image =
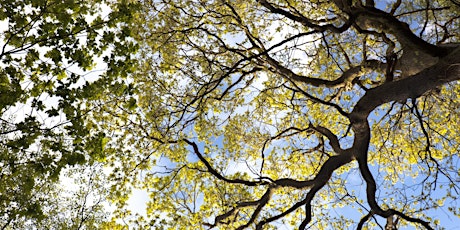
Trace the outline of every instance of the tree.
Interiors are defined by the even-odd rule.
[[[90,71],[99,72],[97,64],[105,63],[101,80],[115,78],[119,80],[130,70],[131,55],[137,47],[130,38],[129,23],[136,5],[127,1],[109,1],[37,0],[15,1],[1,0],[0,5],[0,124],[0,229],[29,229],[36,228],[79,229],[86,224],[87,220],[100,219],[101,212],[87,214],[82,211],[87,202],[81,203],[79,197],[91,190],[103,189],[99,186],[86,188],[81,191],[68,191],[59,187],[59,180],[63,170],[77,170],[70,168],[85,165],[90,168],[94,167],[94,161],[101,152],[103,141],[89,126],[85,125],[83,117],[89,108],[85,107],[85,101],[98,95],[93,91],[99,87],[113,87],[113,85],[104,85],[99,82],[89,84],[95,80]],[[72,211],[85,214],[85,221],[73,217],[67,218]],[[65,200],[61,194],[71,192],[78,194]],[[94,210],[103,210],[100,205],[93,205]]]
[[[443,226],[428,210],[443,208],[458,216],[458,137],[454,127],[458,126],[458,86],[460,56],[458,27],[460,8],[457,1],[399,1],[386,3],[369,1],[257,1],[146,1],[141,20],[144,26],[138,29],[142,65],[134,75],[133,82],[136,93],[124,99],[128,105],[105,111],[108,115],[99,119],[120,130],[113,146],[119,146],[109,161],[124,162],[116,176],[128,184],[148,190],[151,197],[148,210],[149,226],[215,227],[225,229],[257,229],[276,228],[283,224],[300,228],[339,229],[349,226],[359,229],[387,225],[387,229],[410,225],[431,229]],[[357,214],[333,215],[330,210],[355,210]],[[120,184],[117,191],[123,191],[124,184]]]
[[[256,0],[252,1],[140,1],[134,17],[124,17],[116,31],[129,32],[120,48],[135,44],[139,49],[120,50],[117,65],[109,61],[109,71],[94,82],[83,86],[73,106],[72,127],[79,125],[85,132],[64,132],[62,138],[70,136],[83,145],[63,145],[54,151],[75,153],[89,165],[103,162],[110,173],[105,182],[111,186],[108,198],[117,205],[111,222],[97,223],[100,227],[115,228],[125,224],[140,228],[168,228],[275,229],[284,226],[293,228],[340,229],[347,228],[366,229],[394,229],[409,225],[427,229],[440,229],[443,223],[429,210],[447,210],[455,218],[459,216],[459,141],[456,129],[459,125],[460,50],[459,39],[460,3],[455,0],[382,2],[341,0],[317,1]],[[132,216],[125,207],[132,188],[145,189],[150,196],[145,216]],[[71,85],[64,85],[56,91],[68,90],[62,95],[74,95]],[[128,57],[135,51],[137,63]],[[10,90],[22,91],[18,85]],[[42,145],[51,150],[53,145]]]

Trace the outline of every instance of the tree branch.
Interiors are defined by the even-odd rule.
[[[358,222],[357,230],[361,230],[366,222],[373,216],[373,212],[372,211],[370,212],[366,215],[361,218],[359,224]]]
[[[252,186],[265,185],[269,183],[262,181],[250,181],[239,179],[229,179],[225,177],[214,169],[211,165],[204,157],[199,150],[198,145],[194,142],[184,139],[182,140],[191,146],[192,146],[194,152],[203,164],[204,164],[208,171],[210,173],[217,178],[223,181],[234,184],[241,184],[249,186]]]
[[[269,69],[270,71],[281,75],[293,81],[297,82],[301,82],[312,86],[319,87],[324,87],[337,88],[344,87],[347,83],[351,83],[355,79],[362,75],[371,71],[379,71],[379,70],[383,72],[386,68],[386,64],[376,60],[369,60],[365,61],[360,65],[351,68],[347,70],[338,78],[334,80],[327,80],[318,78],[314,78],[308,77],[294,73],[293,71],[287,68],[277,61],[271,57],[265,54],[266,59],[262,60],[269,65]]]
[[[295,92],[299,92],[306,97],[312,101],[320,103],[325,105],[330,106],[337,110],[340,114],[346,117],[348,117],[349,114],[342,109],[341,107],[334,103],[327,101],[321,99],[313,96],[300,88],[295,82],[290,82],[294,85],[295,89],[290,87],[285,84],[283,84],[283,86]]]
[[[410,29],[407,23],[402,22],[392,15],[376,8],[372,7],[352,7],[350,13],[354,15],[355,19],[356,25],[364,29],[371,29],[382,30],[383,32],[393,34],[402,45],[403,49],[410,47],[410,49],[415,49],[434,57],[442,57],[448,54],[450,50],[429,43],[414,34]]]
[[[322,25],[317,24],[317,23],[310,19],[300,14],[294,14],[290,12],[277,7],[273,6],[273,4],[265,0],[258,0],[259,3],[273,13],[282,15],[296,22],[298,22],[305,26],[309,28],[311,28],[318,32],[330,31],[335,33],[339,33],[343,32],[349,28],[352,24],[352,20],[350,20],[346,21],[342,27],[337,27],[332,24]]]
[[[329,139],[330,143],[330,144],[333,149],[337,154],[341,154],[345,152],[344,151],[340,146],[339,140],[338,139],[336,135],[332,133],[329,129],[326,128],[321,126],[316,126],[310,125],[311,128],[325,136]]]

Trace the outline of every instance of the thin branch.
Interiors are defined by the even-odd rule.
[[[301,129],[296,127],[290,127],[282,131],[276,135],[266,140],[263,145],[261,151],[262,162],[261,163],[260,173],[262,174],[263,166],[264,168],[265,156],[265,152],[264,154],[267,145],[270,141],[278,139],[282,137],[287,137],[295,135],[309,130],[310,128]],[[285,134],[291,131],[295,131],[288,134]]]
[[[361,218],[359,224],[358,222],[357,230],[361,230],[366,222],[373,216],[373,212],[372,211],[370,212],[366,215]]]
[[[428,133],[425,127],[422,116],[421,115],[417,106],[417,103],[415,97],[412,102],[415,113],[421,127],[421,128],[426,140],[426,144],[425,151],[429,152],[430,150],[431,143],[430,142],[430,138]]]
[[[305,96],[309,99],[315,102],[317,102],[325,105],[330,106],[334,108],[342,115],[346,117],[348,117],[349,114],[343,110],[340,106],[334,103],[323,100],[319,98],[315,97],[303,90],[293,82],[290,82],[296,87],[295,89],[288,86],[284,84],[283,86],[293,91],[302,93]]]
[[[182,140],[191,146],[192,146],[194,152],[200,160],[206,167],[207,168],[209,173],[210,173],[217,178],[226,182],[234,184],[241,184],[249,186],[254,186],[263,185],[267,184],[267,182],[261,181],[249,181],[241,179],[229,179],[225,177],[214,169],[208,161],[207,161],[199,150],[198,145],[194,142],[184,139]]]
[[[401,13],[401,14],[394,15],[395,17],[399,17],[404,16],[410,14],[426,11],[436,11],[447,10],[451,8],[451,7],[446,6],[448,7],[444,7],[432,8],[428,7],[421,9],[417,9],[410,11]]]

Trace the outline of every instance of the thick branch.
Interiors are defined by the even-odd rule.
[[[386,68],[386,64],[376,60],[370,60],[366,61],[361,65],[353,67],[347,70],[338,78],[334,80],[328,80],[317,78],[313,78],[301,75],[295,73],[291,70],[272,58],[266,54],[266,58],[264,61],[272,68],[269,68],[271,71],[279,74],[293,81],[306,83],[306,84],[317,87],[322,87],[339,88],[344,86],[348,83],[350,83],[355,79],[362,75],[371,71],[384,71]]]
[[[282,178],[277,180],[276,180],[272,183],[274,183],[279,186],[284,187],[294,187],[292,188],[302,189],[310,187],[314,184],[315,180],[300,181],[289,178]]]
[[[348,29],[351,25],[351,20],[347,21],[342,27],[337,27],[332,24],[322,25],[320,25],[316,23],[312,20],[302,15],[298,14],[294,14],[288,11],[276,7],[272,4],[268,2],[265,0],[258,0],[259,3],[273,13],[282,15],[296,22],[298,22],[307,27],[319,32],[330,31],[335,33],[339,33],[343,32]]]
[[[256,201],[242,202],[239,203],[233,208],[229,211],[221,215],[216,216],[215,221],[214,219],[214,224],[205,224],[211,227],[214,227],[220,224],[224,223],[224,220],[235,214],[239,209],[246,207],[253,206],[257,206],[256,210],[253,213],[250,220],[245,224],[237,228],[239,229],[243,229],[247,227],[254,222],[254,221],[262,209],[268,202],[269,201],[272,194],[272,189],[276,187],[269,187],[265,193],[260,199]]]
[[[261,198],[258,203],[256,210],[253,213],[250,219],[246,224],[241,226],[237,228],[237,230],[241,230],[247,227],[254,222],[257,217],[261,211],[262,209],[268,202],[269,201],[272,194],[272,187],[269,187],[266,192]]]
[[[427,229],[432,230],[434,230],[429,224],[428,222],[421,220],[417,218],[410,217],[401,212],[394,210],[389,210],[393,213],[391,214],[397,215],[409,222],[417,223],[423,226]]]
[[[306,205],[307,218],[302,222],[299,228],[302,229],[311,221],[311,202],[314,197],[319,190],[327,183],[335,170],[344,165],[352,161],[352,156],[350,151],[346,151],[341,155],[333,156],[326,161],[322,166],[320,170],[312,181],[304,181],[305,184],[313,185],[309,192],[307,194],[305,199],[295,204],[285,211],[279,214],[266,219],[262,221],[257,224],[256,229],[262,229],[263,225],[272,222],[281,218],[296,210],[302,206],[302,205]]]
[[[378,9],[372,6],[363,6],[359,4],[356,6],[351,6],[351,1],[346,4],[345,5],[343,0],[334,0],[336,6],[343,11],[353,16],[355,25],[363,29],[371,29],[383,31],[385,33],[393,34],[402,45],[404,49],[409,47],[430,55],[434,57],[440,57],[444,56],[448,53],[448,49],[442,48],[427,42],[414,34],[410,29],[408,24],[400,21],[390,13]]]
[[[370,130],[367,118],[372,111],[379,106],[387,102],[405,100],[410,98],[415,99],[430,90],[449,82],[460,79],[460,48],[458,48],[440,60],[436,65],[432,66],[413,76],[399,81],[389,82],[368,91],[358,102],[350,114],[350,120],[352,124],[352,128],[355,134],[355,138],[352,149],[358,161],[360,171],[367,185],[366,191],[367,199],[372,211],[376,214],[386,218],[395,214],[409,221],[421,224],[428,229],[432,229],[427,222],[419,219],[408,217],[401,213],[394,210],[382,210],[378,204],[376,198],[376,183],[368,166],[367,161],[367,154],[370,138]]]
[[[393,16],[385,12],[378,9],[374,8],[365,7],[360,9],[356,8],[354,9],[357,15],[356,23],[364,25],[368,28],[372,27],[375,28],[379,28],[386,32],[394,35],[397,39],[403,46],[403,48],[409,46],[435,57],[441,57],[447,54],[448,50],[429,43],[414,34],[410,29],[407,23],[402,22]]]
[[[368,204],[370,205],[372,211],[379,215],[384,215],[385,218],[390,213],[386,213],[381,209],[376,200],[376,196],[375,195],[377,188],[375,180],[371,173],[367,163],[367,151],[366,154],[361,155],[358,159],[359,168],[361,173],[363,177],[366,182],[367,187],[366,188],[366,192]]]
[[[336,153],[338,154],[342,154],[344,151],[340,146],[339,140],[338,139],[336,135],[334,134],[328,129],[324,127],[320,126],[316,126],[311,125],[311,127],[315,130],[328,138],[331,146]]]
[[[436,88],[446,83],[458,80],[460,79],[460,48],[457,48],[447,56],[441,59],[437,64],[430,67],[413,76],[398,81],[388,82],[382,85],[367,91],[366,93],[358,102],[350,115],[350,119],[352,122],[357,121],[365,121],[370,113],[372,111],[380,105],[393,101],[403,101],[410,98],[416,98],[431,90]]]

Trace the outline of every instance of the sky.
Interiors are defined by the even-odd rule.
[[[460,219],[454,216],[454,217],[442,207],[435,211],[429,211],[428,215],[439,219],[442,226],[447,230],[455,230],[460,229]],[[144,191],[140,190],[134,190],[133,194],[128,203],[128,208],[140,214],[145,214],[144,208],[146,207],[145,202],[149,200],[148,194]],[[351,173],[347,175],[348,182],[347,187],[354,189],[357,194],[361,195],[361,197],[365,197],[365,182],[359,174],[358,170],[355,168]],[[356,220],[359,220],[361,218],[361,214],[354,209],[348,207],[332,210],[331,215],[338,215],[336,216],[345,215],[351,217]],[[244,164],[239,165],[237,163],[234,169],[243,171],[250,172]],[[377,7],[384,10],[386,5],[385,1],[377,1]],[[378,168],[375,166],[371,167],[374,176],[378,174]],[[377,218],[379,222],[382,226],[385,224],[385,220],[382,218]],[[242,39],[228,37],[228,42],[233,40],[236,42]],[[416,229],[418,228],[412,227],[406,227],[401,229]],[[383,188],[377,192],[386,192]],[[436,190],[433,195],[438,195]]]
[[[142,190],[134,189],[130,199],[128,201],[128,208],[134,212],[145,216],[146,203],[150,200],[147,192]],[[438,211],[428,212],[434,217],[438,217],[441,221],[441,225],[445,227],[445,229],[450,230],[455,230],[460,229],[460,222],[459,218],[453,217],[450,219],[448,214],[449,213],[442,209]],[[365,194],[365,190],[364,183],[360,175],[354,169],[354,173],[349,174],[348,177],[349,186],[355,188],[357,193],[361,194]],[[336,209],[331,215],[344,215],[351,216],[355,219],[359,219],[360,216],[355,210],[347,208],[340,209]],[[13,109],[17,119],[21,120],[26,112],[27,106],[21,104],[22,108]],[[248,172],[248,170],[244,164],[239,164],[235,163],[234,169]],[[94,73],[87,75],[87,79],[90,81],[98,77],[97,76],[98,72],[94,72]],[[95,68],[98,70],[104,68],[104,65],[99,65]],[[377,4],[378,7],[383,7],[383,4],[380,0]],[[372,170],[375,176],[377,168],[373,166]],[[50,100],[47,101],[52,104],[57,102]],[[417,228],[412,228],[402,228],[405,229],[415,229]],[[64,178],[63,182],[65,186],[66,182]],[[3,23],[0,23],[0,28],[1,28]],[[98,62],[99,64],[102,62]]]

